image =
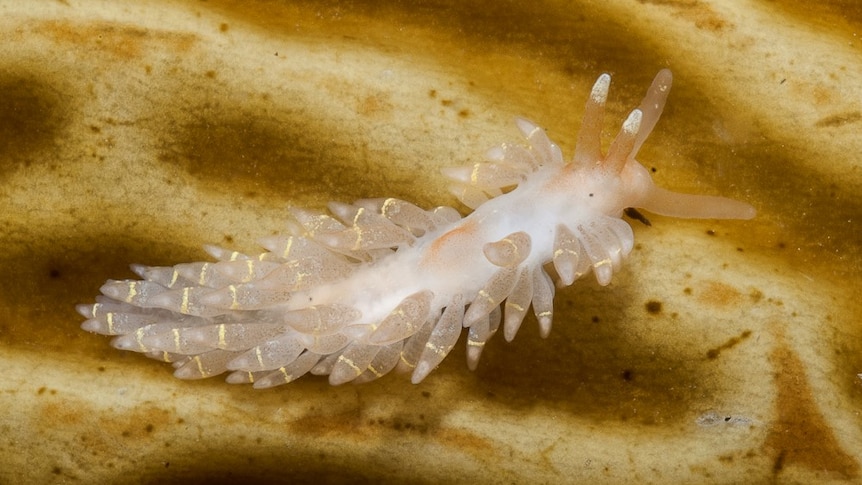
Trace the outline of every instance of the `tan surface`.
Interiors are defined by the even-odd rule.
[[[261,482],[377,481],[535,483],[610,483],[859,482],[862,447],[862,339],[860,263],[862,75],[861,13],[855,2],[800,3],[727,1],[486,3],[456,8],[446,2],[338,5],[322,2],[0,1],[0,271],[0,360],[5,371],[0,386],[0,483],[229,482],[245,477]],[[91,301],[104,279],[130,277],[128,263],[165,264],[204,259],[204,242],[251,250],[256,238],[280,231],[287,204],[319,207],[327,201],[394,195],[426,206],[455,203],[437,169],[477,158],[490,146],[516,136],[511,118],[520,114],[541,123],[570,156],[585,96],[600,71],[613,74],[608,123],[619,124],[662,66],[673,69],[676,81],[664,117],[638,157],[665,188],[738,197],[758,207],[758,218],[748,222],[689,222],[653,217],[653,228],[635,227],[638,245],[623,270],[607,289],[587,280],[557,294],[555,328],[545,341],[530,320],[512,345],[494,338],[475,373],[467,371],[460,347],[420,386],[397,374],[368,385],[330,388],[322,378],[309,378],[265,392],[212,380],[187,382],[171,378],[169,366],[109,348],[107,338],[81,332],[73,304]]]

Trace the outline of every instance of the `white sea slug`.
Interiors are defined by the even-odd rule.
[[[226,381],[266,388],[290,382],[307,373],[329,376],[330,384],[371,381],[395,368],[412,372],[412,382],[419,383],[444,359],[466,327],[468,367],[475,369],[485,344],[502,323],[505,340],[512,341],[531,304],[544,337],[551,331],[555,285],[543,267],[552,263],[562,287],[592,271],[600,284],[605,286],[633,247],[633,232],[621,216],[625,208],[640,208],[661,215],[697,218],[749,219],[756,213],[750,205],[721,197],[677,194],[657,187],[635,156],[660,116],[671,85],[671,72],[665,69],[657,75],[641,105],[629,115],[605,156],[601,151],[601,126],[611,76],[600,75],[589,97],[573,160],[565,163],[560,149],[535,124],[520,118],[516,123],[524,137],[523,144],[504,144],[488,151],[486,162],[445,170],[460,200],[475,211],[464,219],[450,206],[427,211],[398,199],[368,199],[352,204],[330,203],[329,214],[292,208],[288,234],[260,241],[267,253],[247,255],[214,247],[205,248],[218,262],[196,262],[167,267],[131,267],[143,280],[106,281],[95,304],[79,305],[84,330],[115,336],[112,345],[174,363],[176,377],[187,379],[203,378],[230,371]]]

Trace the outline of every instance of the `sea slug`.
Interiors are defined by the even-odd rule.
[[[485,344],[502,324],[505,340],[513,340],[531,304],[543,337],[551,330],[555,285],[544,266],[554,266],[558,286],[566,286],[592,271],[600,285],[607,285],[633,246],[633,230],[621,217],[624,209],[637,208],[661,215],[694,218],[749,219],[756,213],[750,205],[720,197],[673,193],[654,185],[647,169],[634,158],[658,120],[671,87],[671,72],[659,71],[640,106],[630,113],[605,156],[601,149],[602,117],[610,83],[610,75],[600,75],[589,96],[573,159],[566,163],[560,150],[537,125],[523,119],[516,120],[524,142],[491,148],[484,162],[445,170],[460,201],[475,211],[464,218],[451,206],[426,210],[398,199],[369,199],[350,204],[332,203],[327,213],[292,208],[288,235],[262,239],[266,253],[247,255],[215,247],[205,248],[218,262],[196,262],[167,267],[131,266],[143,280],[107,281],[95,303],[77,306],[85,330],[115,336],[112,345],[174,363],[176,378],[204,378],[230,371],[226,381],[266,388],[290,382],[307,373],[329,376],[330,384],[370,381],[396,369],[412,372],[412,383],[419,383],[444,359],[466,327],[468,367],[475,369]]]

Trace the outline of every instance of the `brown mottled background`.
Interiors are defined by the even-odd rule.
[[[0,483],[439,483],[858,483],[862,478],[862,327],[860,295],[862,192],[862,9],[856,1],[744,1],[740,0],[480,2],[431,1],[381,2],[230,0],[194,1],[0,0],[0,409]],[[585,98],[599,72],[612,73],[608,127],[616,126],[639,100],[657,70],[672,68],[676,80],[664,117],[638,157],[666,188],[746,199],[760,210],[749,222],[683,221],[654,217],[650,228],[636,224],[637,248],[609,288],[588,280],[557,292],[555,328],[543,341],[531,319],[512,345],[494,338],[475,373],[467,371],[461,346],[418,387],[397,374],[364,386],[332,387],[316,376],[264,392],[214,379],[190,382],[174,379],[166,365],[109,347],[107,338],[82,332],[74,304],[92,301],[104,279],[131,277],[129,262],[158,265],[203,259],[205,242],[251,251],[257,238],[282,231],[287,205],[320,207],[327,201],[394,195],[427,207],[455,203],[438,168],[477,160],[488,147],[516,136],[511,118],[522,114],[543,125],[570,155]]]

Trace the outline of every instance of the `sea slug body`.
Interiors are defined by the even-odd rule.
[[[419,383],[445,358],[466,327],[468,366],[475,369],[486,341],[502,326],[505,339],[512,341],[531,305],[544,337],[551,329],[555,283],[543,267],[551,263],[563,287],[592,271],[600,285],[607,285],[633,246],[632,228],[620,217],[627,207],[675,217],[749,219],[756,213],[750,205],[724,198],[673,193],[654,185],[648,171],[634,158],[660,116],[672,83],[671,72],[659,71],[640,106],[629,115],[605,156],[601,149],[602,117],[611,77],[603,73],[591,89],[573,160],[565,163],[560,148],[535,124],[520,118],[516,123],[525,140],[518,144],[504,144],[489,151],[484,162],[445,170],[460,201],[475,211],[463,219],[453,207],[439,207],[428,211],[398,199],[367,199],[351,204],[330,204],[328,213],[293,209],[288,235],[262,239],[266,253],[248,255],[208,246],[206,250],[218,261],[181,264],[171,267],[132,266],[142,280],[107,281],[95,303],[78,306],[85,330],[115,336],[112,345],[174,363],[176,377],[194,380],[228,372],[227,381],[265,388],[290,382],[307,373],[329,376],[331,384],[369,381],[396,369],[412,372],[412,382]]]

